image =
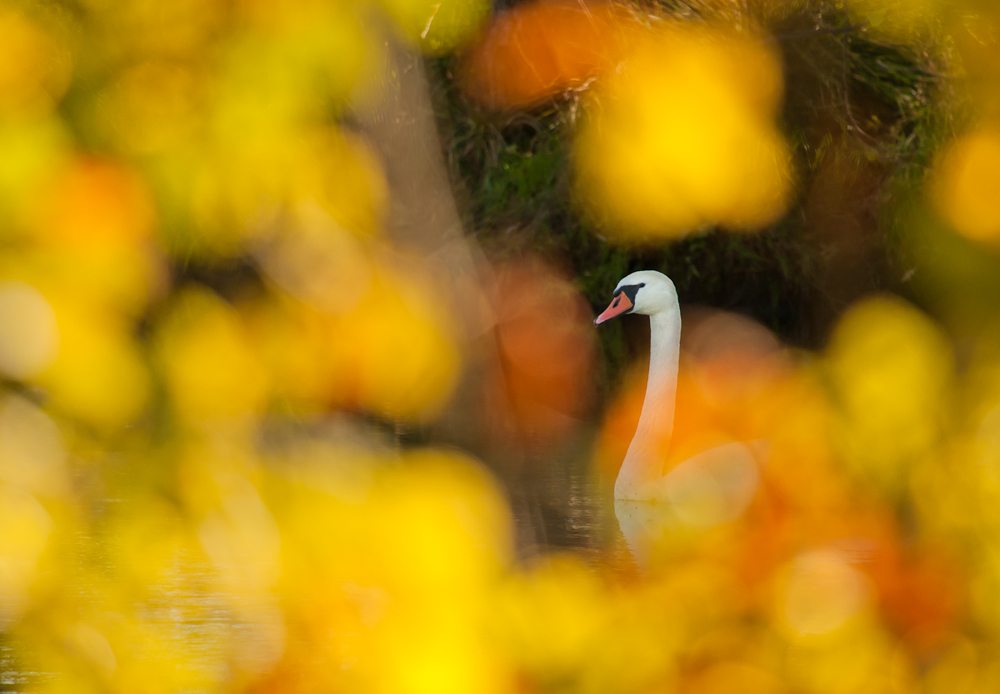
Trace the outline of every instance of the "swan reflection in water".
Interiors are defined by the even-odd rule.
[[[653,547],[662,542],[666,533],[682,530],[706,530],[738,519],[749,506],[755,495],[760,481],[759,461],[766,450],[766,441],[756,441],[751,443],[734,442],[705,451],[680,463],[657,482],[660,493],[651,500],[614,499],[614,511],[627,546],[636,563],[641,567],[649,566]]]

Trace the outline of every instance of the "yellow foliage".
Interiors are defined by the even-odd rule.
[[[313,200],[305,200],[294,206],[280,230],[270,236],[267,243],[258,254],[262,267],[271,279],[284,291],[312,307],[329,314],[340,315],[352,312],[372,292],[376,277],[376,266],[372,244],[366,244],[364,238],[343,228]]]
[[[59,338],[58,354],[53,362],[35,380],[48,391],[49,401],[53,408],[108,434],[134,421],[145,409],[151,390],[150,376],[141,348],[125,321],[113,312],[61,292],[51,297]]]
[[[59,332],[55,314],[50,304],[37,289],[25,283],[17,281],[5,281],[0,284],[0,372],[10,378],[21,379],[31,378],[43,371],[53,362],[59,350]]]
[[[189,288],[179,294],[158,326],[155,348],[157,362],[161,368],[171,400],[181,421],[190,426],[210,426],[232,420],[252,418],[260,414],[266,404],[269,391],[267,373],[245,328],[235,310],[206,289]]]
[[[577,136],[578,193],[583,202],[622,236],[681,236],[715,223],[736,230],[755,230],[775,221],[784,211],[791,189],[790,154],[773,121],[783,82],[777,58],[762,46],[739,38],[679,27],[654,32],[638,40],[617,74],[600,89],[589,107],[588,119]]]
[[[23,235],[13,233],[18,226],[27,226],[27,221],[36,211],[34,206],[39,191],[68,156],[70,138],[63,123],[54,118],[34,119],[25,121],[0,118],[0,150],[5,153],[0,159],[0,219],[4,222],[0,228],[0,239]]]
[[[185,637],[183,621],[171,619],[169,609],[151,604],[131,605],[119,600],[113,592],[113,585],[97,576],[81,575],[82,589],[86,590],[92,602],[74,606],[77,610],[68,610],[48,625],[46,630],[31,629],[22,631],[27,653],[26,658],[29,668],[45,664],[57,675],[42,682],[39,692],[146,692],[153,694],[181,691],[207,691],[221,679],[218,669],[222,664],[203,653]],[[184,606],[177,606],[174,617],[189,617]],[[212,646],[224,641],[219,637]]]
[[[490,14],[490,3],[483,0],[443,0],[436,2],[429,0],[378,0],[380,4],[397,24],[402,34],[412,41],[417,42],[426,51],[433,53],[442,53],[452,50],[474,37]]]
[[[59,429],[45,413],[21,397],[9,395],[0,400],[0,481],[43,498],[62,498],[69,494],[71,485],[66,452]]]
[[[381,551],[392,560],[408,567],[406,581],[400,588],[422,592],[434,591],[450,600],[476,599],[500,574],[509,558],[511,547],[509,511],[494,481],[474,460],[458,454],[426,451],[411,454],[404,459],[405,468],[389,476],[375,490],[375,503],[382,506],[380,530],[384,535]],[[420,541],[427,538],[435,538],[431,544]]]
[[[777,694],[783,691],[783,687],[779,679],[767,671],[749,664],[738,662],[724,662],[713,666],[698,679],[699,687],[698,691],[704,694],[724,694],[728,692],[739,691],[748,694]]]
[[[386,193],[386,185],[377,161],[360,142],[333,129],[302,129],[276,125],[272,133],[253,133],[254,125],[230,122],[222,126],[226,131],[243,133],[244,137],[215,151],[173,160],[171,176],[179,177],[175,184],[182,188],[179,204],[190,213],[200,234],[187,240],[201,253],[231,255],[241,250],[246,242],[269,238],[280,223],[282,214],[305,205],[315,205],[336,223],[353,232],[372,234],[379,232]],[[254,105],[239,106],[255,119],[263,118]]]
[[[373,235],[379,232],[388,200],[388,188],[379,161],[362,140],[345,132],[334,129],[323,129],[307,134],[299,164],[290,174],[290,199],[300,205],[302,201],[314,202],[340,226],[351,232]]]
[[[911,666],[904,654],[895,649],[891,636],[870,625],[863,625],[845,637],[829,642],[799,642],[789,649],[786,682],[793,690],[819,694],[844,694],[861,691],[907,691],[913,686],[910,674]]]
[[[557,557],[542,562],[529,574],[512,577],[497,598],[497,615],[500,637],[507,641],[516,658],[540,678],[558,679],[568,677],[583,669],[598,647],[609,617],[599,578],[577,560],[570,557]]]
[[[98,0],[84,0],[81,4],[88,13],[96,51],[99,57],[111,62],[136,53],[167,58],[187,58],[207,49],[226,18],[226,5],[218,0],[181,0],[165,5],[154,0],[136,0],[122,4]]]
[[[841,439],[849,459],[857,465],[861,473],[878,483],[894,486],[902,480],[902,475],[941,439],[944,414],[948,411],[951,398],[952,356],[944,337],[928,318],[901,300],[888,297],[875,297],[856,304],[840,321],[828,347],[828,364],[835,396],[842,418]]]
[[[290,635],[285,655],[274,676],[279,682],[306,667],[308,686],[392,692],[460,691],[507,691],[509,674],[484,640],[483,624],[492,590],[509,560],[510,517],[496,484],[475,462],[454,454],[430,451],[398,458],[366,448],[316,445],[298,447],[283,464],[283,476],[270,482],[283,543],[282,594],[305,598],[286,602]],[[316,662],[309,652],[326,654],[327,662]]]
[[[797,636],[823,636],[845,628],[867,607],[870,599],[867,581],[863,575],[849,563],[849,554],[830,548],[820,548],[801,553],[787,569],[787,573],[781,581],[779,604],[780,624]]]
[[[109,524],[109,535],[114,538],[108,549],[122,582],[122,590],[144,597],[157,586],[168,582],[174,573],[196,566],[204,561],[187,520],[176,506],[157,496],[146,492],[133,495],[116,510]]]
[[[132,244],[150,238],[154,216],[152,199],[144,181],[133,171],[117,163],[80,157],[60,171],[56,172],[41,199],[36,203],[35,232],[41,244],[58,248],[101,247]]]
[[[290,299],[253,305],[244,309],[251,337],[267,370],[275,398],[293,409],[308,412],[321,412],[336,394],[338,385],[336,364],[332,363],[327,346],[329,318],[320,312]]]
[[[934,199],[945,220],[960,234],[978,241],[1000,241],[1000,198],[995,194],[1000,187],[1000,134],[992,130],[983,130],[959,139],[948,146],[938,163],[934,191]]]
[[[142,63],[123,71],[99,103],[97,117],[120,150],[128,154],[149,155],[188,145],[198,136],[203,116],[201,112],[206,90],[205,76],[182,64],[163,61]]]
[[[0,483],[0,625],[7,626],[28,606],[28,599],[38,560],[45,547],[53,526],[51,517],[37,499],[27,492],[11,485]]]
[[[397,271],[393,276],[383,275],[370,292],[353,310],[330,321],[328,329],[330,355],[338,370],[339,389],[335,396],[337,402],[359,405],[363,408],[395,418],[418,419],[433,415],[445,404],[457,382],[461,358],[446,311],[429,291],[429,285],[416,282]]]
[[[11,7],[0,8],[0,118],[9,114],[28,114],[35,115],[52,110],[57,104],[68,85],[71,72],[71,59],[68,51],[31,20]]]

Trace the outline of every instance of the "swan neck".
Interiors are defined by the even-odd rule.
[[[651,337],[649,370],[646,391],[638,424],[615,485],[615,497],[621,499],[641,499],[641,486],[662,476],[663,457],[672,432],[678,374],[681,322],[679,310],[675,309],[650,316]]]

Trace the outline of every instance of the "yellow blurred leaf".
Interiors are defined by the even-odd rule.
[[[42,294],[32,286],[20,281],[2,281],[0,285],[0,372],[11,378],[24,380],[36,376],[50,365],[58,353],[60,337],[55,314],[52,307]]]
[[[188,288],[177,295],[171,307],[157,327],[155,346],[157,362],[161,366],[169,394],[180,418],[189,425],[208,426],[229,420],[238,420],[259,415],[265,405],[269,392],[267,374],[245,328],[233,308],[206,289]]]
[[[801,553],[790,565],[784,578],[781,603],[779,608],[784,625],[797,635],[804,636],[825,635],[843,628],[866,607],[870,598],[867,581],[863,575],[849,563],[849,555],[834,549],[820,548]]]
[[[948,146],[938,161],[934,189],[934,199],[945,220],[960,234],[978,241],[1000,241],[1000,197],[995,193],[1000,187],[1000,133],[990,130],[983,130],[959,139]]]
[[[29,591],[38,560],[52,531],[52,519],[41,504],[32,496],[24,491],[6,484],[0,484],[0,624],[7,628],[11,621],[18,618],[26,606]]]
[[[396,23],[404,36],[417,43],[424,50],[430,53],[445,53],[474,37],[481,26],[489,16],[490,3],[485,0],[401,0],[378,0]]]
[[[57,104],[68,85],[71,72],[71,62],[68,50],[61,46],[34,22],[11,7],[0,8],[0,116],[12,113],[26,112],[35,115],[52,110]]]
[[[187,144],[198,135],[202,125],[206,86],[204,76],[182,64],[166,62],[144,62],[123,72],[98,104],[97,116],[102,127],[122,151],[130,154],[149,155]]]
[[[755,230],[774,222],[784,213],[791,187],[790,153],[772,119],[782,83],[779,62],[766,48],[743,39],[701,30],[675,28],[653,32],[638,40],[619,71],[598,93],[577,139],[577,183],[580,199],[596,217],[621,236],[681,236],[715,223],[734,230]]]
[[[836,399],[842,414],[841,440],[851,461],[863,476],[891,489],[896,488],[905,472],[938,441],[942,433],[943,417],[949,403],[953,361],[949,346],[937,327],[915,308],[896,298],[885,296],[867,299],[852,307],[837,326],[828,349],[828,362]]]
[[[66,452],[60,431],[53,421],[42,411],[21,397],[9,395],[0,400],[0,480],[35,495],[46,497],[65,497],[71,488]]]
[[[353,311],[338,316],[330,322],[328,335],[330,355],[338,369],[338,391],[334,395],[334,401],[355,405],[388,416],[410,419],[425,419],[437,413],[451,394],[459,375],[461,360],[446,306],[429,292],[430,284],[417,281],[400,271],[390,274],[387,267],[370,293]]]
[[[539,678],[557,681],[583,669],[599,643],[609,615],[605,612],[608,607],[599,579],[577,560],[568,556],[545,559],[531,573],[513,577],[498,595],[496,609],[500,636],[514,652],[517,660],[524,663]]]
[[[100,307],[91,305],[67,294],[52,295],[59,335],[59,349],[57,359],[35,380],[48,391],[52,407],[106,432],[118,429],[135,420],[145,408],[151,389],[149,373],[140,346],[121,317]]]
[[[0,219],[9,218],[0,228],[0,239],[21,235],[13,232],[23,232],[22,227],[30,225],[28,221],[36,214],[35,205],[41,188],[62,165],[69,155],[70,138],[64,125],[58,120],[53,118],[25,121],[0,119],[0,149],[4,154],[0,159]]]

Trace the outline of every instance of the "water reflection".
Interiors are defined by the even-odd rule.
[[[750,446],[761,449],[766,445],[762,442],[747,444],[736,442],[710,449],[683,461],[667,473],[658,484],[660,492],[653,501],[634,501],[614,499],[614,512],[626,544],[637,565],[643,569],[649,566],[656,546],[663,543],[666,534],[705,530],[734,521],[746,511],[758,489],[760,478],[757,460]]]
[[[614,499],[614,513],[630,555],[638,566],[645,567],[649,565],[652,558],[652,548],[661,536],[671,519],[669,506],[652,502]]]
[[[579,555],[593,565],[629,565],[642,569],[649,568],[656,547],[662,544],[667,533],[687,534],[706,530],[735,521],[747,510],[760,485],[760,467],[765,459],[767,444],[763,440],[749,443],[731,443],[702,452],[677,465],[661,479],[662,492],[655,501],[629,501],[613,498],[611,487],[599,481],[587,465],[577,464],[550,467],[528,478],[511,491],[520,555],[527,558],[542,554],[567,550]]]
[[[517,548],[520,556],[525,559],[552,552],[571,551],[595,566],[607,563],[632,563],[632,556],[615,516],[615,504],[610,486],[601,483],[588,463],[579,461],[561,465],[545,466],[524,477],[509,488],[516,528]]]

